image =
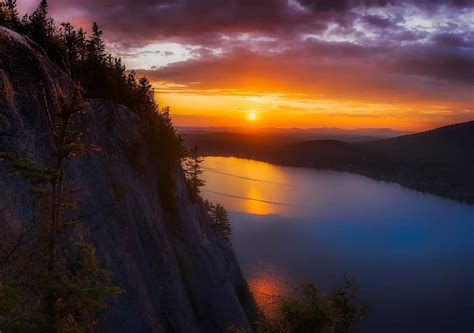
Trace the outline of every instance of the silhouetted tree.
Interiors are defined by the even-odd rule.
[[[69,23],[62,23],[61,26],[62,28],[60,32],[60,35],[66,51],[66,61],[68,68],[68,74],[73,78],[77,78],[77,69],[80,63],[80,52],[84,47],[84,39],[85,37],[82,30],[78,31],[75,31],[73,26]]]
[[[58,27],[48,15],[48,2],[43,0],[33,14],[25,16],[16,27],[8,26],[21,33],[25,34],[42,47],[51,60],[59,66],[84,88],[84,95],[88,98],[100,98],[112,100],[124,105],[139,115],[142,132],[147,143],[147,148],[159,178],[158,187],[162,204],[167,210],[172,211],[176,210],[176,171],[182,156],[182,140],[176,133],[169,116],[169,108],[160,109],[155,100],[155,93],[152,84],[145,78],[137,78],[133,71],[128,73],[121,60],[113,57],[106,52],[105,44],[102,38],[103,33],[95,22],[91,30],[91,34],[87,35],[82,29],[76,30],[70,23],[63,23]],[[3,13],[16,12],[14,0],[3,0],[0,15],[0,20],[5,21],[4,17],[12,17]]]
[[[65,59],[66,53],[63,42],[60,38],[57,27],[56,27],[52,18],[48,17],[48,3],[46,0],[42,0],[36,10],[30,15],[25,15],[22,20],[20,31],[25,34],[43,48],[46,54],[62,69],[67,72],[69,72],[69,68]]]
[[[33,40],[44,47],[48,44],[53,40],[53,36],[54,30],[53,20],[47,16],[48,12],[48,5],[47,0],[41,0],[40,4],[34,12],[30,15],[24,16],[25,33]]]
[[[211,219],[213,227],[215,228],[219,235],[225,242],[228,246],[232,245],[230,239],[232,232],[231,224],[226,210],[223,205],[219,204],[214,204],[206,200],[205,204],[207,208],[209,216]]]
[[[1,25],[13,30],[19,30],[21,27],[20,20],[18,14],[16,0],[5,0],[0,2],[0,25]]]
[[[97,61],[102,61],[105,55],[105,47],[104,43],[102,39],[103,32],[99,29],[98,24],[94,21],[92,28],[92,33],[90,37],[89,38],[87,45],[89,53],[89,57],[92,58],[97,59]]]
[[[193,202],[197,202],[198,198],[199,198],[200,188],[205,185],[205,181],[200,177],[203,173],[202,165],[203,159],[199,154],[197,144],[189,151],[189,155],[184,159],[183,166],[185,173],[188,187],[191,199]]]

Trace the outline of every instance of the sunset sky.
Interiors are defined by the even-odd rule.
[[[110,51],[123,59],[127,66],[148,77],[154,83],[160,105],[170,105],[175,125],[183,126],[295,127],[390,128],[415,131],[474,119],[474,0],[468,0],[319,0],[55,0],[50,0],[50,12],[57,22],[70,21],[76,26],[87,27],[96,20],[102,29]],[[32,11],[39,1],[33,0],[18,0],[21,12]]]

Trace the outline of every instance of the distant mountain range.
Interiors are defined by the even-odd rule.
[[[415,134],[404,135],[386,139],[364,140],[370,137],[362,135],[355,139],[347,131],[342,134],[333,133],[325,135],[319,132],[316,139],[297,141],[298,136],[291,136],[289,141],[283,134],[261,134],[211,133],[207,132],[201,133],[183,134],[188,145],[198,144],[202,153],[208,155],[218,155],[244,157],[290,166],[321,168],[358,173],[376,179],[399,183],[406,187],[474,204],[474,121],[442,127],[437,129]],[[384,130],[378,130],[384,133],[390,133]],[[356,132],[367,134],[369,132]],[[344,137],[351,139],[346,141]]]
[[[280,136],[292,141],[299,141],[317,139],[339,139],[347,141],[367,141],[371,140],[389,138],[412,133],[407,131],[401,131],[388,128],[368,128],[352,129],[330,128],[258,128],[236,127],[177,127],[178,132],[184,135],[209,134],[223,133],[228,134],[271,136]]]

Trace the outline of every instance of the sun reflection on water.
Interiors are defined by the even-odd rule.
[[[272,209],[271,205],[262,201],[265,199],[261,191],[260,191],[254,186],[249,186],[247,190],[246,197],[250,199],[245,201],[245,212],[251,214],[262,215],[266,215],[272,213]]]
[[[211,201],[221,203],[230,211],[238,211],[256,215],[283,214],[288,211],[289,207],[286,203],[288,199],[288,195],[289,182],[284,172],[279,168],[268,163],[232,158],[206,157],[203,164],[205,171],[204,177],[206,184],[203,190],[204,196]]]
[[[281,278],[281,274],[275,272],[271,269],[269,269],[255,274],[247,278],[248,283],[257,304],[259,310],[261,310],[267,317],[271,318],[277,315],[278,302],[281,297],[288,296],[289,284]]]

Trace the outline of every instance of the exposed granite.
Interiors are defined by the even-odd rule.
[[[186,193],[183,174],[178,171],[179,216],[171,221],[160,207],[156,174],[143,151],[138,153],[141,163],[139,170],[127,160],[127,151],[134,140],[140,139],[137,116],[123,106],[108,101],[91,100],[88,114],[80,122],[90,130],[84,140],[98,145],[103,149],[102,153],[72,160],[67,167],[67,185],[83,188],[78,197],[80,224],[78,231],[81,237],[95,244],[102,265],[110,271],[114,282],[127,292],[113,300],[108,311],[104,313],[100,325],[103,332],[225,332],[224,325],[231,322],[248,329],[248,321],[244,308],[252,315],[254,306],[245,299],[245,282],[233,253],[217,236],[202,204],[191,204]],[[0,27],[0,151],[12,152],[47,166],[53,152],[49,135],[46,109],[53,110],[58,107],[58,96],[69,94],[72,83],[64,73],[48,60],[40,48],[20,35]],[[7,166],[0,163],[0,221],[10,214],[17,223],[28,223],[33,219],[32,199],[25,191],[26,182],[19,176],[9,176]]]

